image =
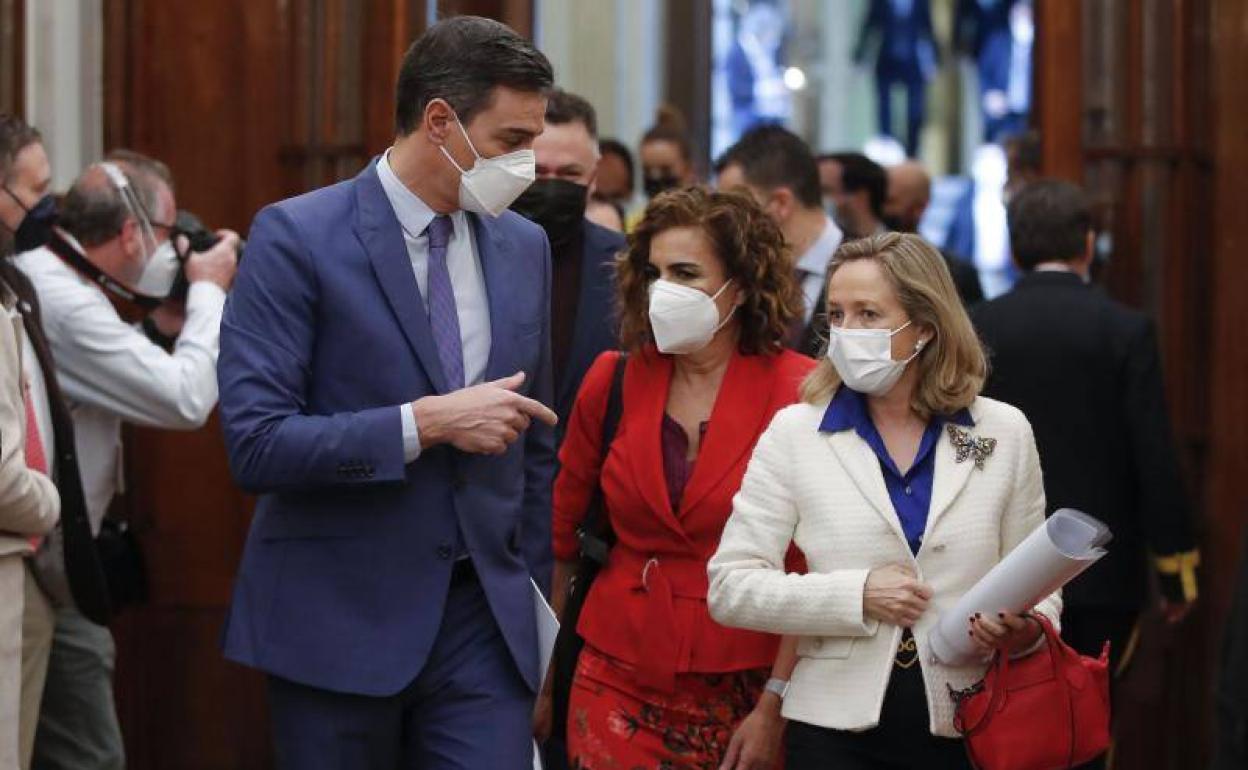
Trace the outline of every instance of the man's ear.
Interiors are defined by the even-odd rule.
[[[1077,271],[1086,275],[1090,270],[1092,264],[1095,258],[1096,238],[1096,231],[1090,230],[1086,233],[1083,256],[1074,261],[1073,265]]]
[[[455,113],[447,102],[439,97],[429,101],[426,105],[422,119],[421,126],[428,136],[431,143],[442,146],[446,141],[448,136],[454,129],[454,123],[457,119]]]
[[[769,206],[774,211],[776,218],[779,222],[786,222],[793,214],[796,208],[796,198],[791,189],[781,186],[772,190],[769,196]]]

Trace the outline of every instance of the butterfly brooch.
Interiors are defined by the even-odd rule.
[[[994,451],[997,444],[996,438],[989,438],[972,436],[969,432],[953,424],[948,424],[947,429],[950,439],[956,450],[955,460],[959,463],[963,462],[969,458],[973,458],[976,468],[983,471],[985,461]]]

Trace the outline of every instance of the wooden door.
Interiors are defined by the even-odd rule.
[[[106,6],[106,147],[129,147],[167,162],[176,177],[178,205],[196,212],[208,225],[245,231],[255,213],[268,203],[353,175],[392,137],[394,77],[403,52],[425,23],[424,3],[395,0],[198,0],[173,3],[160,0],[110,0]],[[127,493],[117,504],[139,533],[151,580],[151,602],[126,611],[114,625],[118,644],[117,697],[131,768],[238,769],[270,767],[272,761],[262,675],[224,661],[218,648],[222,622],[249,522],[252,501],[232,484],[216,417],[205,429],[190,433],[138,430],[127,431]]]
[[[1248,118],[1241,79],[1248,66],[1248,4],[1231,0],[1108,0],[1092,3],[1038,0],[1038,113],[1047,173],[1082,181],[1093,197],[1110,246],[1100,279],[1115,297],[1150,314],[1157,321],[1169,407],[1196,519],[1204,562],[1200,574],[1202,595],[1195,615],[1178,628],[1155,631],[1140,649],[1117,710],[1120,727],[1114,765],[1123,768],[1188,768],[1206,766],[1214,720],[1212,689],[1244,522],[1242,480],[1248,472],[1248,417],[1242,392],[1248,377],[1248,281],[1242,263],[1248,153],[1243,140]]]

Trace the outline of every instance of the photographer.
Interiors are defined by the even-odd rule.
[[[238,235],[219,231],[220,241],[205,253],[190,253],[183,264],[173,243],[176,206],[169,170],[161,163],[127,151],[86,169],[67,193],[50,242],[17,258],[17,265],[32,281],[43,307],[43,321],[62,391],[72,410],[82,480],[92,529],[97,532],[120,479],[122,421],[147,427],[190,430],[203,426],[217,401],[216,368],[219,328],[225,297],[236,272]],[[34,767],[124,768],[124,752],[113,700],[112,677],[114,646],[109,630],[86,619],[65,593],[51,597],[57,606],[54,638],[35,749]],[[168,353],[133,324],[150,312],[161,333],[178,338]],[[184,308],[180,302],[162,302],[183,269],[189,285]],[[45,574],[56,570],[54,549],[50,566],[46,557],[40,561]]]

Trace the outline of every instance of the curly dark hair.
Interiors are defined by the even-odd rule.
[[[661,232],[677,227],[699,227],[707,235],[727,274],[742,291],[746,300],[736,313],[740,326],[739,351],[748,355],[778,352],[801,310],[801,300],[789,252],[779,228],[754,199],[740,192],[712,191],[700,186],[668,191],[653,198],[628,239],[628,247],[616,260],[617,297],[621,347],[634,352],[653,340],[648,314],[648,291],[651,280],[648,271],[651,241]]]

